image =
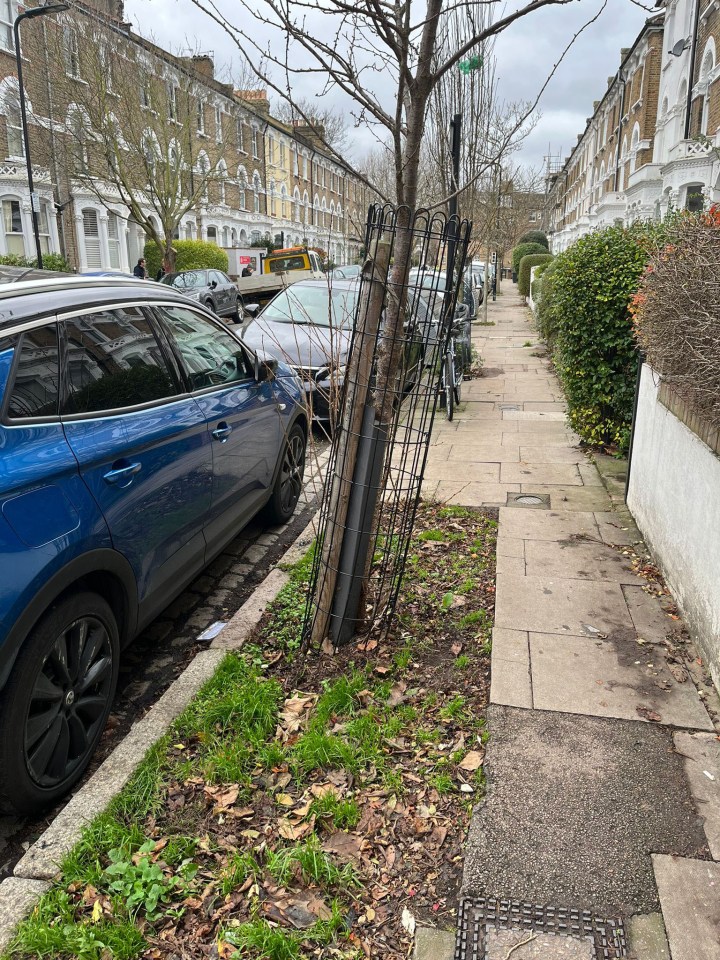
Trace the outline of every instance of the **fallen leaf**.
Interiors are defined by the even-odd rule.
[[[686,681],[688,677],[687,669],[681,664],[673,663],[668,663],[668,668],[673,677],[677,682],[682,683]]]
[[[228,786],[215,786],[205,785],[204,790],[207,797],[215,803],[217,809],[224,809],[233,805],[237,799],[239,792],[239,786],[236,784]]]
[[[480,768],[484,761],[484,755],[478,751],[469,751],[464,758],[459,764],[459,768],[465,771],[473,772]]]
[[[274,796],[275,802],[283,806],[293,806],[295,802],[293,798],[289,794],[283,793],[279,793]]]
[[[95,923],[99,922],[103,915],[102,901],[98,898],[95,902],[93,906],[91,917],[91,921]]]
[[[456,656],[460,654],[463,648],[463,644],[458,642],[452,644],[451,649],[451,653]]]
[[[658,713],[647,707],[639,706],[641,707],[636,707],[636,712],[645,719],[652,722],[662,722],[662,718]]]
[[[404,681],[400,681],[393,685],[387,700],[387,705],[393,707],[402,703],[405,698],[405,692],[407,689],[407,685]]]
[[[355,835],[339,831],[333,834],[322,843],[322,847],[325,852],[333,853],[344,859],[351,860],[358,860],[363,844],[362,838]]]

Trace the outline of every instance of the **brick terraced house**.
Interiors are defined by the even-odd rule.
[[[369,191],[348,165],[338,161],[322,143],[322,130],[298,124],[288,126],[271,116],[266,90],[236,90],[217,79],[210,55],[176,56],[137,35],[124,20],[123,0],[72,0],[68,12],[26,20],[21,27],[23,71],[42,250],[63,254],[76,270],[130,270],[142,252],[150,227],[159,235],[182,239],[205,239],[226,248],[243,247],[268,237],[285,245],[305,243],[326,250],[330,259],[340,263],[356,260],[362,244]],[[26,172],[12,27],[18,8],[17,0],[0,0],[0,152],[0,205],[2,212],[0,255],[35,256],[31,210]]]
[[[639,219],[661,218],[670,209],[698,210],[720,200],[720,78],[716,52],[720,26],[719,0],[662,0],[659,12],[648,19],[632,47],[622,51],[619,72],[609,79],[603,98],[595,103],[592,116],[560,171],[551,177],[548,194],[547,215],[553,250],[561,251],[589,230],[616,222],[629,223]]]

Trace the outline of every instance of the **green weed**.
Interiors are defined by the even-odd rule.
[[[360,816],[360,810],[354,798],[341,799],[331,792],[313,800],[310,807],[310,813],[323,823],[330,824],[337,829],[353,829],[358,823]]]

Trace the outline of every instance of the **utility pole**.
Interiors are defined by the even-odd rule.
[[[35,7],[21,13],[15,18],[13,27],[22,129],[28,181],[31,203],[31,213],[38,268],[43,270],[42,252],[39,231],[38,215],[39,211],[39,199],[34,189],[27,117],[22,69],[22,59],[20,45],[19,28],[21,23],[24,19],[37,17],[43,15],[61,12],[68,9],[68,3],[61,2],[48,5]]]

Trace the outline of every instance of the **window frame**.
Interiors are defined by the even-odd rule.
[[[64,312],[56,315],[60,361],[59,418],[61,422],[72,422],[84,420],[98,420],[121,416],[169,405],[187,399],[189,394],[177,364],[176,358],[165,338],[164,332],[156,322],[154,314],[147,301],[132,301],[130,302],[113,302],[98,304],[78,310]],[[123,407],[97,411],[63,414],[62,410],[68,396],[67,385],[68,357],[65,333],[65,322],[96,313],[130,308],[138,308],[146,319],[157,342],[169,374],[176,384],[177,392],[171,396]]]

